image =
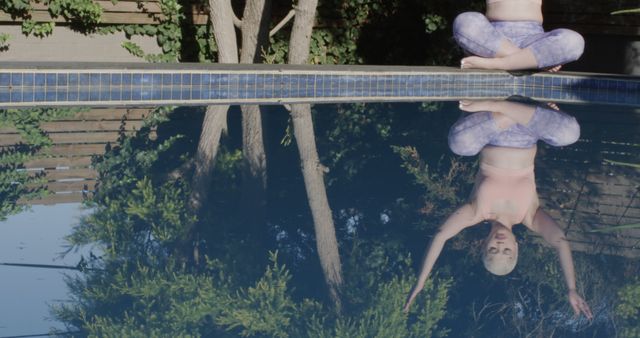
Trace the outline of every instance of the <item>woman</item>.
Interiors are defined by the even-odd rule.
[[[469,202],[457,209],[444,223],[434,237],[426,253],[417,283],[408,298],[404,308],[406,312],[417,295],[423,288],[427,278],[447,240],[466,228],[488,220],[492,228],[484,243],[482,255],[484,265],[492,274],[505,275],[512,271],[517,263],[518,247],[512,228],[515,224],[522,224],[537,233],[557,251],[568,291],[568,298],[577,316],[580,312],[591,319],[592,315],[588,305],[577,292],[571,250],[562,230],[552,218],[539,207],[533,170],[537,141],[542,140],[554,146],[568,145],[576,141],[580,134],[579,126],[574,118],[558,111],[542,107],[507,101],[462,101],[460,105],[462,110],[474,113],[458,121],[450,130],[449,139],[450,148],[459,155],[470,156],[480,153],[480,166]]]
[[[463,49],[471,54],[476,55],[462,59],[461,68],[498,69],[503,70],[544,69],[557,72],[563,64],[576,60],[582,55],[584,48],[584,40],[581,35],[574,31],[566,29],[558,29],[545,33],[542,27],[542,21],[541,0],[487,0],[486,14],[471,12],[462,13],[455,20],[453,26],[454,38]]]

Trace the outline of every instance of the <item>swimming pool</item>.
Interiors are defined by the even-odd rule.
[[[103,70],[71,70],[46,66],[39,72],[23,66],[9,72],[9,84],[0,89],[4,118],[15,117],[0,132],[5,163],[2,173],[41,173],[49,195],[20,202],[34,205],[32,215],[22,210],[3,223],[13,236],[3,236],[4,262],[74,267],[73,274],[86,279],[76,302],[69,300],[59,271],[35,267],[0,266],[7,285],[3,299],[25,300],[25,306],[1,306],[0,335],[44,334],[50,325],[63,330],[62,322],[44,322],[49,303],[83,306],[95,320],[115,321],[111,329],[125,325],[125,310],[135,323],[158,329],[157,333],[193,332],[200,335],[239,334],[238,330],[208,321],[217,312],[207,300],[214,296],[206,279],[220,271],[235,277],[234,289],[254,285],[265,272],[267,249],[274,249],[292,276],[285,289],[295,305],[302,298],[328,305],[322,275],[317,266],[314,229],[288,109],[282,103],[318,102],[312,106],[316,142],[344,267],[348,306],[343,314],[359,326],[365,308],[389,318],[397,315],[395,301],[402,302],[416,264],[427,240],[449,209],[468,195],[476,160],[454,156],[447,147],[447,133],[461,114],[454,97],[495,99],[527,93],[559,103],[560,110],[575,117],[582,128],[579,141],[560,149],[540,144],[536,165],[537,189],[548,212],[564,226],[574,250],[580,286],[597,315],[594,323],[571,318],[564,299],[556,299],[555,292],[563,292],[554,256],[526,231],[516,232],[522,241],[522,261],[512,277],[495,278],[476,268],[474,253],[465,253],[466,243],[476,243],[482,229],[473,229],[446,250],[436,284],[423,296],[437,305],[436,292],[449,292],[448,309],[438,323],[456,337],[472,329],[485,336],[528,329],[534,323],[546,323],[538,330],[572,338],[588,332],[605,336],[615,333],[612,298],[637,267],[639,236],[632,231],[621,232],[610,228],[639,222],[638,171],[626,164],[640,163],[637,79],[629,77],[566,75],[516,75],[446,70],[366,67],[359,69],[326,68],[312,75],[309,70],[258,68],[250,73],[232,74],[232,69],[152,70],[137,68],[115,73]],[[172,231],[195,222],[184,204],[188,201],[190,161],[198,145],[206,104],[262,103],[267,185],[264,198],[256,204],[244,187],[242,114],[238,106],[230,106],[227,122],[227,136],[220,141],[212,185],[212,200],[198,216],[201,228],[186,260],[176,264]],[[118,249],[98,245],[59,261],[52,255],[64,233],[80,241],[109,243]],[[472,323],[460,326],[459,312],[473,318],[474,305],[483,303],[497,310],[480,315],[488,325],[474,329]],[[189,319],[192,331],[172,331],[168,325]],[[237,305],[248,312],[260,307],[239,297]],[[295,319],[305,309],[298,305],[287,309]],[[91,224],[115,231],[115,238]],[[456,287],[447,286],[447,277],[456,279]],[[230,254],[236,262],[234,266],[225,265]],[[37,121],[21,120],[19,116],[35,116]],[[281,318],[276,310],[265,318]],[[333,324],[329,321],[322,324],[329,331]],[[546,104],[515,98],[528,104]],[[205,256],[219,260],[203,263]],[[83,215],[98,218],[78,220]],[[251,224],[258,217],[260,226]]]

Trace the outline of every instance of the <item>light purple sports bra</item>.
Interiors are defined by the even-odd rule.
[[[506,1],[525,1],[532,2],[536,4],[541,5],[542,4],[542,0],[487,0],[486,3],[489,4]]]

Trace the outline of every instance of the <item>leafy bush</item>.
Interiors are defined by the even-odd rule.
[[[640,281],[637,280],[621,288],[618,292],[618,303],[615,309],[616,315],[618,319],[619,337],[624,338],[631,338],[640,337],[640,325],[638,322],[638,318],[640,318]]]

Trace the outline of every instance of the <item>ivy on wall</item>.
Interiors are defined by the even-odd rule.
[[[457,9],[446,1],[423,2],[416,0],[399,1],[369,0],[320,0],[318,10],[318,26],[313,29],[309,63],[315,64],[361,64],[365,63],[386,64],[449,64],[458,56],[451,52],[449,20]],[[157,0],[161,13],[153,18],[157,21],[152,24],[103,24],[103,8],[94,0],[44,0],[52,17],[62,17],[76,30],[82,33],[112,34],[123,31],[128,39],[121,44],[131,54],[151,62],[177,62],[183,58],[188,61],[215,62],[217,50],[209,25],[195,25],[187,19],[181,3],[185,0]],[[22,20],[23,34],[41,37],[51,34],[55,26],[55,22],[36,22],[33,18],[32,0],[2,0],[0,4],[0,10],[9,13],[17,20]],[[286,63],[289,33],[285,29],[273,36],[269,47],[261,52],[266,63]],[[134,36],[155,37],[158,45],[163,50],[159,53],[149,53],[130,39]],[[139,0],[138,5],[142,6],[146,0]],[[394,36],[403,36],[405,39],[395,39]],[[119,0],[111,0],[115,5]],[[380,53],[381,48],[388,53]],[[287,7],[291,4],[277,5]]]
[[[93,33],[106,34],[112,34],[116,32],[124,32],[128,40],[135,35],[150,36],[155,37],[163,53],[151,54],[144,52],[140,46],[130,41],[123,42],[122,46],[133,55],[143,58],[150,62],[172,62],[179,61],[182,47],[182,34],[181,25],[185,17],[181,6],[177,0],[159,0],[161,16],[156,17],[157,24],[102,25],[103,8],[97,3],[92,0],[50,0],[46,3],[48,12],[52,18],[63,17],[73,29],[85,34]],[[33,13],[34,9],[30,0],[7,0],[0,2],[0,10],[11,15],[13,19],[22,21],[22,33],[27,36],[33,36],[43,38],[51,35],[55,26],[55,22],[38,22],[33,19]],[[7,41],[9,36],[5,34],[0,34],[0,51],[8,49]],[[112,0],[115,5],[119,0]],[[211,54],[206,56],[211,59]]]
[[[49,15],[53,18],[62,17],[73,26],[83,30],[89,30],[99,24],[103,10],[101,6],[91,0],[49,0],[47,3]],[[22,21],[22,33],[28,36],[31,35],[42,38],[51,34],[55,26],[55,22],[37,22],[32,18],[34,9],[30,0],[6,0],[0,2],[0,10],[10,14],[14,19],[18,19]]]
[[[5,33],[0,33],[0,51],[5,51],[9,48],[9,44],[8,42],[11,38],[11,36],[9,34]]]
[[[113,33],[117,31],[123,31],[129,40],[133,35],[148,36],[155,36],[158,44],[162,50],[162,53],[154,54],[147,53],[138,45],[131,41],[126,41],[122,43],[122,47],[135,56],[143,58],[150,62],[174,62],[179,61],[182,47],[182,34],[181,25],[185,17],[181,6],[177,0],[158,0],[163,18],[156,18],[159,24],[129,25],[120,25],[106,26],[99,31],[104,34]]]

